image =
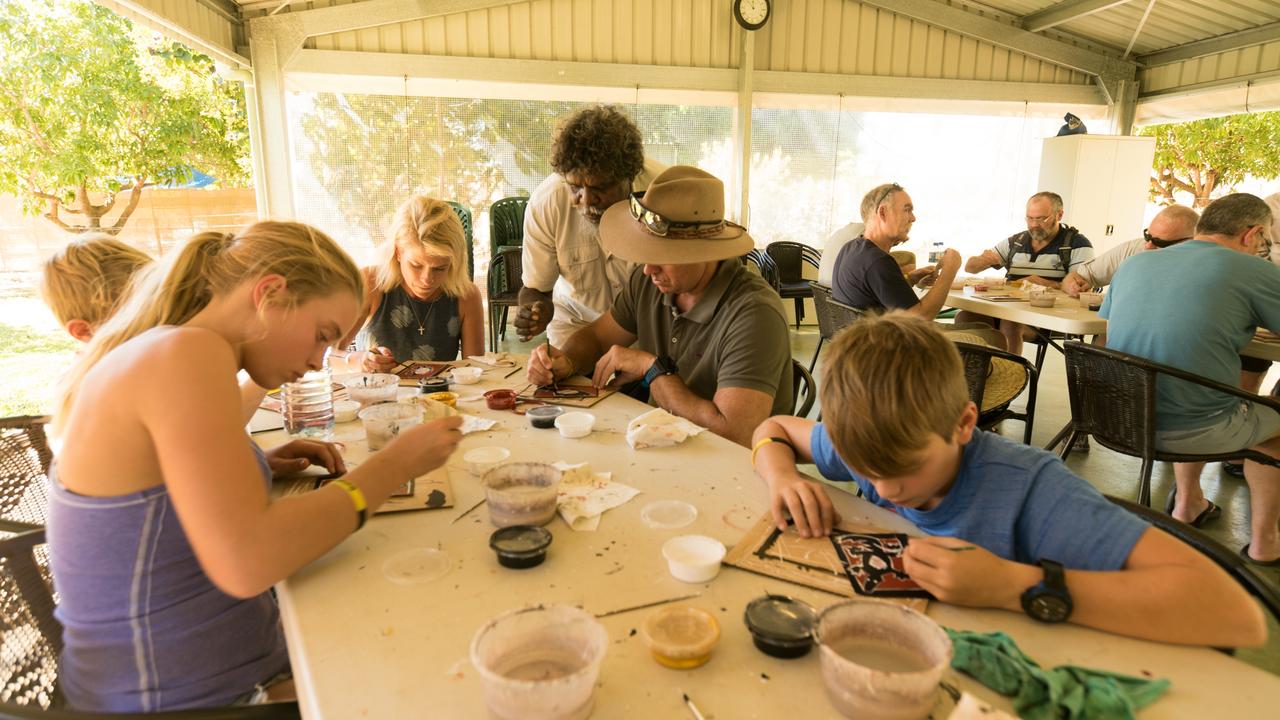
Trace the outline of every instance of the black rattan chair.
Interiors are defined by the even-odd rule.
[[[1107,495],[1108,500],[1182,541],[1201,553],[1218,565],[1259,601],[1266,611],[1280,622],[1280,591],[1272,584],[1262,579],[1239,554],[1231,550],[1201,531],[1166,514],[1137,503]]]
[[[490,349],[496,352],[499,338],[505,338],[505,334],[508,316],[508,309],[518,305],[518,298],[522,285],[522,247],[507,246],[499,249],[491,259],[487,279],[489,332]]]
[[[807,245],[791,241],[777,241],[767,245],[766,252],[777,266],[779,294],[784,299],[794,299],[796,325],[798,329],[804,316],[804,299],[813,297],[813,292],[809,280],[803,277],[803,270],[806,263],[815,269],[815,273],[819,269],[821,261],[821,252]]]
[[[489,208],[490,242],[491,258],[495,257],[500,249],[506,247],[521,247],[524,239],[524,217],[529,197],[507,197],[494,202]]]
[[[792,359],[793,373],[793,415],[797,417],[807,417],[813,406],[816,398],[817,386],[810,372],[799,361]]]
[[[956,341],[955,345],[959,351],[964,365],[966,383],[968,387],[970,398],[980,410],[978,426],[988,431],[1004,419],[1016,419],[1024,422],[1024,443],[1030,444],[1032,435],[1039,374],[1035,365],[1025,358],[990,346]],[[1027,393],[1027,406],[1025,411],[1020,413],[1011,409],[1011,402],[1019,395],[1014,395],[988,407],[984,404],[988,379],[992,375],[993,361],[998,358],[1018,366],[1024,372],[1023,387]]]
[[[1150,506],[1150,478],[1155,460],[1173,462],[1208,462],[1244,458],[1280,467],[1280,461],[1258,452],[1239,449],[1210,454],[1181,454],[1158,451],[1155,446],[1157,378],[1162,375],[1210,388],[1225,394],[1272,407],[1280,411],[1280,400],[1260,396],[1165,365],[1114,350],[1072,341],[1065,344],[1066,370],[1072,418],[1071,424],[1046,448],[1052,450],[1063,438],[1067,439],[1060,456],[1066,460],[1077,438],[1083,435],[1090,435],[1100,444],[1114,451],[1142,458],[1137,501],[1140,505]]]
[[[455,201],[448,201],[448,203],[454,210],[462,225],[467,252],[468,274],[468,278],[474,278],[475,274],[473,232],[473,217],[470,209]]]
[[[0,719],[81,720],[124,716],[79,712],[66,709],[58,687],[58,665],[62,644],[62,627],[54,615],[55,599],[49,583],[41,571],[46,548],[44,529],[36,529],[0,541],[0,628],[5,654],[3,671],[0,675]],[[282,720],[300,718],[298,704],[291,702],[253,706],[164,712],[145,716],[168,720],[231,720],[241,718],[249,720]]]
[[[822,346],[825,341],[833,339],[840,330],[864,316],[864,311],[838,302],[834,300],[831,287],[815,282],[810,282],[819,329],[819,340],[808,368],[812,374]]]
[[[52,456],[45,428],[50,419],[46,416],[20,416],[0,419],[0,532],[14,533],[44,527],[48,502],[47,496],[48,474]]]
[[[775,291],[779,291],[779,277],[777,265],[767,252],[758,249],[754,249],[739,258],[744,264],[755,269]]]

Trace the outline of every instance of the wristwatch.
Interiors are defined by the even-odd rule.
[[[1073,611],[1073,603],[1066,586],[1063,565],[1057,562],[1042,558],[1038,564],[1044,569],[1044,579],[1039,583],[1026,590],[1021,596],[1021,605],[1025,612],[1032,618],[1045,623],[1058,623],[1067,620]]]
[[[679,369],[674,359],[669,356],[658,356],[645,374],[643,380],[643,384],[647,387],[660,376],[678,374]]]

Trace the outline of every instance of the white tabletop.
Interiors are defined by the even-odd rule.
[[[795,660],[778,660],[757,652],[741,619],[746,602],[768,591],[805,599],[819,609],[841,598],[725,566],[711,583],[690,586],[671,578],[659,553],[662,542],[679,533],[705,533],[731,546],[765,510],[766,489],[750,468],[748,451],[708,432],[672,448],[631,451],[622,433],[628,420],[648,408],[628,398],[614,395],[594,407],[599,430],[584,440],[562,440],[554,430],[533,430],[522,416],[486,410],[480,402],[460,402],[462,411],[501,420],[493,430],[467,436],[448,467],[457,501],[454,508],[377,517],[335,549],[276,587],[302,710],[306,718],[485,718],[480,679],[467,658],[472,635],[489,619],[512,608],[536,603],[568,603],[598,614],[692,593],[702,594],[689,602],[715,614],[723,635],[709,664],[693,671],[677,671],[658,666],[634,632],[651,610],[628,612],[601,619],[611,638],[599,681],[593,718],[687,718],[680,694],[686,691],[709,718],[778,718],[795,711],[797,698],[805,698],[806,718],[838,717],[822,693],[817,653]],[[1215,651],[1146,643],[1070,626],[1046,627],[1012,612],[965,609],[932,602],[928,615],[951,628],[1008,632],[1028,655],[1047,667],[1068,663],[1173,680],[1171,692],[1142,714],[1144,718],[1201,717],[1261,717],[1273,714],[1280,679]],[[462,451],[485,445],[506,445],[515,460],[590,462],[595,470],[614,472],[614,480],[643,490],[633,501],[604,514],[597,532],[572,532],[558,516],[548,527],[555,537],[545,564],[525,571],[501,568],[487,545],[491,527],[484,506],[453,522],[483,496],[477,482],[461,465]],[[392,584],[380,573],[383,562],[397,552],[422,547],[443,549],[452,558],[452,571],[437,581],[410,587]],[[694,504],[700,512],[694,524],[679,530],[653,530],[641,523],[640,511],[648,502],[677,498]],[[832,495],[845,518],[909,530],[902,518],[836,490]],[[947,681],[1007,709],[1010,703],[969,678],[949,670]],[[284,440],[280,432],[254,436],[267,447]],[[454,388],[469,396],[504,382]]]
[[[1042,308],[1032,307],[1027,300],[998,302],[986,299],[987,294],[1002,295],[1016,292],[1002,288],[988,292],[977,292],[970,294],[954,289],[948,295],[947,305],[996,318],[1005,319],[1043,329],[1075,335],[1097,335],[1106,333],[1107,321],[1096,313],[1085,308],[1078,299],[1060,293],[1056,295],[1054,308]],[[1241,352],[1245,355],[1280,362],[1280,340],[1254,338]]]

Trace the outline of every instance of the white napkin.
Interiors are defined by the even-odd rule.
[[[627,443],[634,449],[669,446],[679,444],[689,437],[705,431],[705,429],[685,419],[676,416],[658,407],[633,419],[628,425],[626,436]]]
[[[470,415],[463,413],[459,413],[463,421],[460,430],[461,434],[466,435],[476,432],[480,432],[488,430],[497,424],[497,420]]]
[[[513,363],[508,352],[487,352],[481,356],[468,356],[466,359],[488,366],[495,367],[501,364]]]
[[[628,501],[641,492],[632,487],[611,481],[611,473],[593,473],[587,463],[569,464],[561,461],[553,464],[562,474],[559,487],[558,510],[563,520],[575,531],[592,531],[597,530],[601,514]]]

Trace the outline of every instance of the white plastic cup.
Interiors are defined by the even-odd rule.
[[[688,583],[701,583],[710,581],[718,574],[721,562],[726,555],[726,548],[721,542],[710,537],[699,535],[681,535],[670,539],[663,545],[662,552],[668,563],[669,573],[678,580]]]
[[[487,472],[510,458],[510,451],[506,448],[494,446],[486,446],[472,449],[464,454],[463,459],[470,473],[478,477],[482,476]]]
[[[379,450],[405,430],[422,423],[423,410],[417,404],[381,403],[364,408],[358,414],[364,425],[368,450],[373,451]]]
[[[518,609],[494,618],[479,630],[471,643],[470,660],[481,676],[485,701],[492,717],[501,720],[584,720],[593,711],[595,685],[608,644],[608,635],[601,623],[583,609],[560,605],[549,605]]]
[[[565,413],[555,418],[554,425],[559,431],[562,437],[574,439],[588,436],[592,431],[596,417],[590,413],[574,411]]]
[[[492,525],[499,528],[521,525],[541,526],[551,521],[556,513],[558,497],[558,487],[562,474],[560,470],[547,463],[520,462],[500,464],[486,472],[481,479],[485,492],[487,508]]]
[[[483,368],[473,367],[460,367],[451,369],[451,377],[453,382],[460,385],[468,385],[477,383],[481,378],[483,372]]]
[[[327,368],[308,372],[297,381],[282,386],[282,413],[285,431],[291,436],[322,437],[331,436],[335,423],[335,418],[330,374]]]
[[[361,409],[375,404],[396,401],[400,378],[396,375],[389,373],[356,373],[337,376],[336,380],[346,387],[351,398],[360,403]]]

